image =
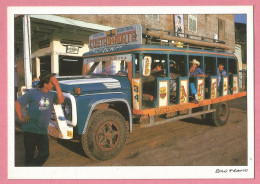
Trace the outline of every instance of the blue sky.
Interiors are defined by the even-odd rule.
[[[235,14],[234,19],[235,19],[235,23],[242,23],[246,24],[246,14]]]

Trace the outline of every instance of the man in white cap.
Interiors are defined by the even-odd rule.
[[[193,77],[203,77],[204,79],[205,75],[204,72],[199,68],[198,67],[200,64],[200,62],[195,59],[194,59],[191,61],[192,65],[190,68],[189,75],[190,78],[191,76],[190,81],[191,81],[190,84],[191,93],[193,97],[196,100],[193,102],[197,102],[198,101],[197,92],[195,85],[193,79],[194,81]]]

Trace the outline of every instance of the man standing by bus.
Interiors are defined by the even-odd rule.
[[[198,102],[197,91],[195,86],[193,77],[203,77],[204,79],[205,75],[204,72],[199,68],[198,67],[200,64],[200,62],[195,59],[194,58],[191,62],[192,65],[191,65],[189,73],[189,77],[191,77],[190,80],[191,81],[190,84],[190,88],[193,99],[194,97],[194,102],[196,103]]]
[[[40,77],[40,81],[38,84],[39,87],[30,90],[18,99],[15,103],[15,108],[18,118],[22,124],[22,129],[24,133],[25,160],[25,166],[42,166],[45,162],[49,156],[49,144],[48,135],[47,131],[53,108],[53,104],[56,100],[55,99],[55,93],[51,93],[52,88],[55,87],[57,92],[57,102],[60,104],[64,102],[64,98],[60,87],[57,80],[52,73],[45,71]],[[28,112],[27,116],[22,114],[22,107],[26,107],[24,106],[29,105]],[[38,156],[34,159],[34,153],[37,147],[38,152]]]

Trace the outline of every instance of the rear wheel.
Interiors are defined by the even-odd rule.
[[[112,110],[105,110],[103,111],[98,111],[93,114],[88,125],[88,127],[85,134],[82,135],[81,140],[82,146],[85,153],[88,156],[93,160],[107,160],[112,158],[118,155],[122,149],[125,143],[126,139],[126,128],[125,121],[121,114],[116,111]]]
[[[209,118],[213,124],[213,125],[218,126],[222,126],[226,125],[228,118],[229,118],[230,110],[229,102],[227,101],[225,102],[223,102],[216,104],[213,105],[213,108],[216,109],[216,112],[211,113],[206,115],[207,120]]]

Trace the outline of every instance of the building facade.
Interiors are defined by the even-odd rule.
[[[180,14],[182,15],[160,14],[140,14],[132,15],[128,14],[120,15],[71,15],[30,15],[31,25],[31,43],[32,61],[31,65],[33,78],[38,78],[43,71],[48,70],[60,76],[71,75],[80,75],[82,70],[82,55],[89,50],[88,45],[89,36],[96,33],[105,31],[134,24],[141,24],[154,29],[160,29],[179,32],[180,36],[194,35],[224,41],[233,53],[235,50],[235,36],[234,15],[207,15],[203,14],[197,15]],[[15,17],[15,65],[17,69],[18,79],[18,87],[24,86],[23,69],[23,15]]]

